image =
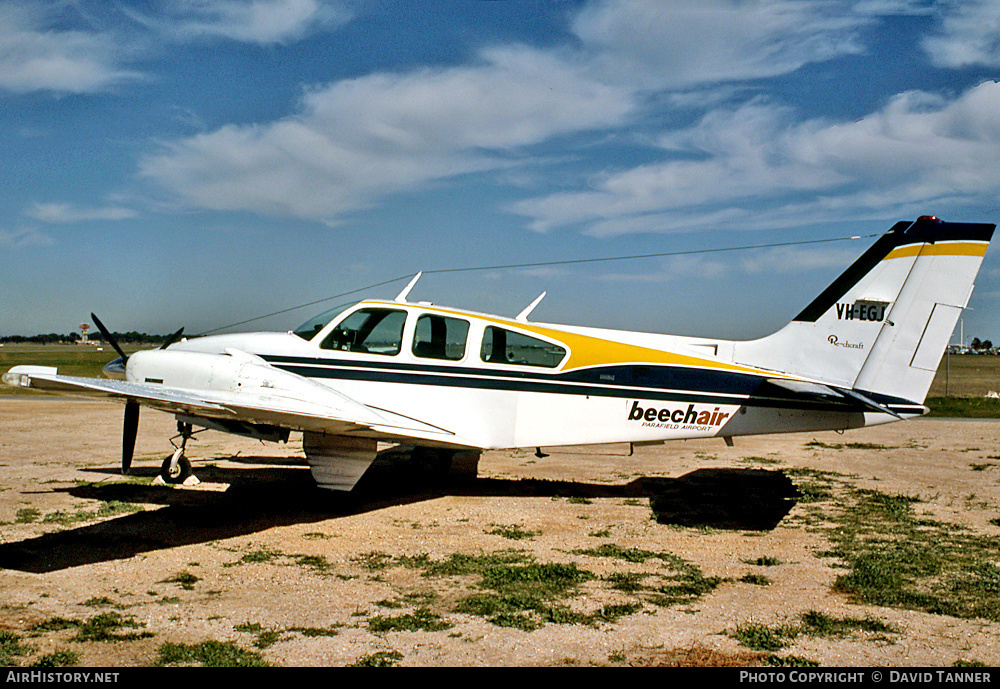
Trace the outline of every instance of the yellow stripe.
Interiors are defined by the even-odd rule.
[[[983,257],[989,244],[984,242],[943,242],[932,244],[918,244],[900,247],[890,252],[883,260],[908,257],[913,257],[918,255],[929,256],[974,256]]]
[[[532,327],[532,331],[557,339],[565,343],[570,350],[570,358],[562,370],[567,370],[602,365],[609,365],[629,363],[649,363],[674,365],[749,373],[758,373],[758,370],[717,361],[634,345],[619,343],[599,338]]]

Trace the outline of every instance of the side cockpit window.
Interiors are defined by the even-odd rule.
[[[321,348],[342,351],[358,352],[391,356],[398,354],[401,350],[403,330],[407,312],[400,310],[377,308],[364,308],[353,313],[343,320],[321,343]]]
[[[561,346],[516,332],[489,325],[485,330],[481,353],[481,358],[484,362],[553,368],[557,367],[566,355],[566,350]]]
[[[458,361],[464,357],[470,324],[465,320],[432,314],[423,314],[417,320],[414,335],[412,351],[415,357],[445,360]]]
[[[306,340],[311,340],[316,336],[332,321],[356,302],[340,305],[308,320],[293,331],[294,334]]]

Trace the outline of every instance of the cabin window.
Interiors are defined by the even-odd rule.
[[[480,357],[484,362],[554,368],[558,366],[566,354],[566,350],[561,346],[516,332],[489,325],[485,330]]]
[[[406,320],[406,311],[378,308],[365,308],[354,312],[344,319],[321,343],[321,348],[342,351],[358,352],[391,356],[399,353],[401,349],[403,328]]]
[[[464,357],[470,323],[464,320],[432,314],[423,314],[417,320],[415,330],[412,350],[415,357],[457,361]]]

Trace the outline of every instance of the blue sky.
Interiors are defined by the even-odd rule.
[[[112,329],[199,333],[425,270],[410,298],[514,316],[543,290],[549,293],[532,315],[536,320],[738,338],[758,337],[783,325],[893,222],[929,214],[956,221],[998,222],[1000,202],[1000,4],[992,2],[769,0],[557,1],[120,0],[4,1],[0,5],[0,139],[4,158],[0,189],[0,335],[71,331],[94,310]],[[989,250],[964,325],[965,336],[1000,341],[1000,249]],[[288,329],[351,295],[253,322],[241,329]],[[449,273],[447,269],[665,253],[675,256]],[[395,296],[403,279],[355,296]],[[752,250],[692,254],[698,250],[778,244]]]

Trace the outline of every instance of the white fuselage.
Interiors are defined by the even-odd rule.
[[[373,410],[420,422],[423,431],[405,434],[438,445],[484,449],[631,442],[654,442],[685,438],[740,435],[778,430],[842,428],[865,425],[865,413],[749,404],[754,391],[766,380],[783,374],[735,365],[712,356],[716,346],[707,341],[644,334],[528,323],[426,305],[389,302],[362,302],[316,332],[309,340],[291,333],[252,333],[191,339],[129,359],[128,380],[139,383],[157,381],[169,387],[226,391],[235,400],[261,394],[275,395],[286,385],[294,387],[293,396],[308,394],[319,401],[323,395],[302,389],[301,378]],[[368,308],[403,312],[399,347],[373,347],[371,351],[346,351],[329,344],[333,332],[355,312]],[[527,363],[487,357],[488,328],[499,328],[535,339],[565,352],[561,359]],[[447,358],[420,355],[417,330],[420,317],[450,318],[469,325],[462,342]],[[392,438],[391,429],[377,435]]]

